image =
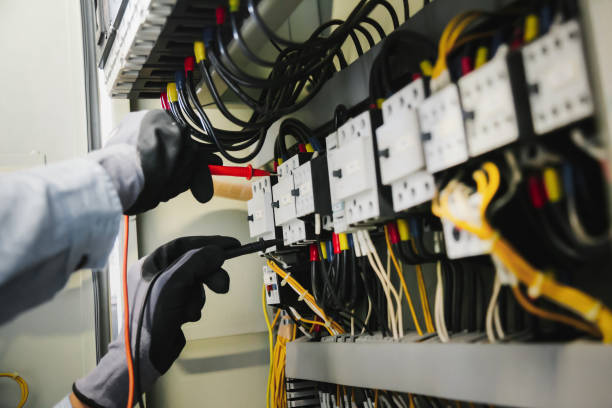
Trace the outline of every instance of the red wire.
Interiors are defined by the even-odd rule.
[[[134,371],[132,358],[130,337],[129,318],[129,303],[128,296],[127,273],[128,248],[129,230],[129,216],[125,215],[124,218],[124,236],[123,259],[122,281],[123,289],[124,317],[124,337],[126,357],[128,369],[129,383],[129,387],[127,408],[132,408],[134,395]]]

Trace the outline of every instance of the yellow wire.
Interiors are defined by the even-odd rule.
[[[423,335],[423,333],[417,318],[413,303],[406,284],[404,277],[394,253],[389,239],[388,230],[386,224],[384,227],[387,249],[389,252],[395,268],[399,277],[401,284],[403,290],[408,303],[409,307],[416,329],[419,335]]]
[[[417,280],[422,309],[424,317],[427,333],[434,333],[435,329],[431,315],[427,294],[421,265],[415,265]],[[416,247],[413,240],[411,243],[414,252],[417,253]]]
[[[551,277],[533,267],[515,250],[511,244],[499,235],[488,223],[485,217],[486,210],[499,185],[500,174],[496,165],[491,162],[487,162],[483,165],[481,170],[474,172],[473,177],[476,182],[478,191],[483,198],[480,208],[480,226],[455,217],[450,210],[448,204],[449,193],[458,186],[458,182],[452,180],[443,191],[432,200],[432,211],[436,216],[450,220],[458,227],[466,230],[485,240],[492,241],[491,251],[514,276],[529,288],[537,289],[538,294],[545,297],[561,306],[571,310],[586,320],[597,325],[602,334],[604,343],[612,343],[612,311],[605,306],[597,299],[575,288],[560,284]]]
[[[27,382],[20,376],[16,373],[0,373],[0,377],[4,377],[12,379],[19,384],[21,396],[17,408],[22,408],[25,404],[28,398],[29,394],[29,390]]]
[[[306,303],[310,309],[324,319],[325,323],[324,325],[330,334],[331,335],[344,333],[344,332],[341,326],[326,315],[324,311],[318,306],[313,296],[297,282],[294,278],[289,275],[274,262],[268,259],[267,265],[280,276],[289,283],[291,287],[295,290]],[[332,332],[332,328],[336,333]]]
[[[422,306],[424,315],[426,318],[426,328],[429,333],[434,333],[435,329],[431,315],[424,279],[421,265],[416,264],[416,270],[417,280],[419,288]]]
[[[465,29],[474,21],[481,16],[481,12],[475,11],[467,11],[452,18],[445,28],[440,38],[438,49],[438,58],[432,72],[432,77],[435,78],[441,75],[447,68],[446,57],[449,52],[453,49],[458,38]]]
[[[266,400],[266,407],[269,408],[270,406],[270,391],[271,383],[273,368],[273,358],[274,360],[273,351],[273,337],[272,326],[269,319],[266,302],[266,296],[265,298],[266,291],[266,287],[265,283],[262,287],[262,307],[266,323],[268,330],[269,352],[269,369],[267,385]],[[280,314],[280,310],[278,310],[276,318]]]
[[[280,309],[277,309],[277,311],[273,320],[271,324],[272,329],[273,328],[275,327],[277,322],[280,315]]]

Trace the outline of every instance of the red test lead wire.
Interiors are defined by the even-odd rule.
[[[250,164],[246,167],[238,166],[231,166],[213,165],[209,165],[209,168],[211,175],[228,176],[239,177],[243,177],[249,180],[253,177],[258,177],[269,176],[272,174],[269,172],[264,170],[254,169]]]

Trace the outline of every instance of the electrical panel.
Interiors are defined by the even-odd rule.
[[[427,98],[418,109],[426,165],[428,172],[435,173],[465,162],[468,158],[468,151],[461,104],[457,84],[450,84]]]
[[[527,45],[522,49],[522,53],[527,83],[534,130],[538,134],[544,134],[574,122],[591,116],[594,111],[593,97],[590,89],[580,26],[577,20],[572,20],[561,24],[553,24],[547,34]]]
[[[325,40],[315,36],[298,46],[265,32],[285,52],[271,66],[261,59],[262,70],[275,66],[270,78],[253,80],[228,66],[224,79],[241,100],[258,108],[243,130],[220,134],[216,144],[210,143],[207,132],[199,132],[205,144],[231,158],[237,145],[257,142],[259,125],[265,129],[270,156],[263,167],[273,175],[253,181],[253,198],[248,202],[249,230],[254,239],[282,239],[282,244],[265,252],[264,285],[267,304],[278,310],[271,334],[276,337],[270,386],[276,405],[333,407],[377,404],[381,406],[436,406],[437,399],[453,397],[431,387],[432,398],[419,396],[422,385],[408,390],[390,382],[390,391],[380,387],[380,369],[359,371],[357,364],[374,367],[382,357],[400,379],[406,371],[413,370],[412,380],[421,378],[422,368],[431,361],[442,367],[454,358],[486,366],[489,343],[496,343],[495,353],[508,356],[484,375],[472,372],[465,390],[482,389],[470,400],[502,406],[559,406],[558,401],[508,398],[499,402],[487,392],[504,388],[497,374],[504,373],[522,352],[507,344],[526,343],[526,350],[543,350],[552,343],[612,341],[612,295],[612,280],[592,272],[611,269],[608,194],[601,133],[588,118],[595,114],[585,58],[582,29],[571,1],[501,6],[478,0],[481,12],[460,1],[436,0],[418,13],[410,12],[406,27],[387,34],[377,52],[363,54],[350,38],[359,25],[351,18],[330,28]],[[342,56],[328,51],[353,46],[360,57],[346,68]],[[191,113],[183,100],[169,107],[172,115]],[[260,90],[265,98],[247,100],[246,88]],[[415,364],[396,364],[388,355],[397,356]],[[300,381],[305,378],[334,382],[329,384]],[[240,12],[253,14],[253,5],[244,6]],[[367,6],[367,2],[356,5],[355,16]],[[336,343],[337,353],[320,343]],[[448,349],[428,346],[448,342]],[[459,405],[451,399],[438,405]],[[219,60],[209,65],[226,68]],[[264,18],[255,23],[264,28]],[[320,43],[329,49],[319,52]]]

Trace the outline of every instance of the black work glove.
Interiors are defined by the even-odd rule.
[[[89,156],[100,164],[110,176],[111,180],[117,191],[125,214],[132,215],[147,211],[189,189],[197,200],[202,203],[209,201],[213,194],[213,186],[208,164],[220,165],[223,161],[217,156],[204,150],[202,145],[192,140],[187,133],[182,130],[164,110],[154,110],[129,113],[114,130],[110,140],[103,149],[93,152]]]
[[[149,391],[158,377],[166,372],[179,355],[186,342],[181,326],[185,323],[199,321],[205,301],[204,284],[215,293],[226,293],[229,289],[229,276],[221,267],[225,259],[225,250],[241,246],[235,238],[219,236],[195,236],[176,239],[155,250],[152,254],[140,260],[129,269],[128,276],[132,354],[136,354],[136,335],[139,318],[147,292],[154,281],[142,322],[139,353],[139,367],[142,392]],[[82,402],[93,407],[125,407],[128,396],[128,375],[123,334],[121,329],[121,335],[110,344],[108,352],[93,371],[73,385],[73,392]]]

